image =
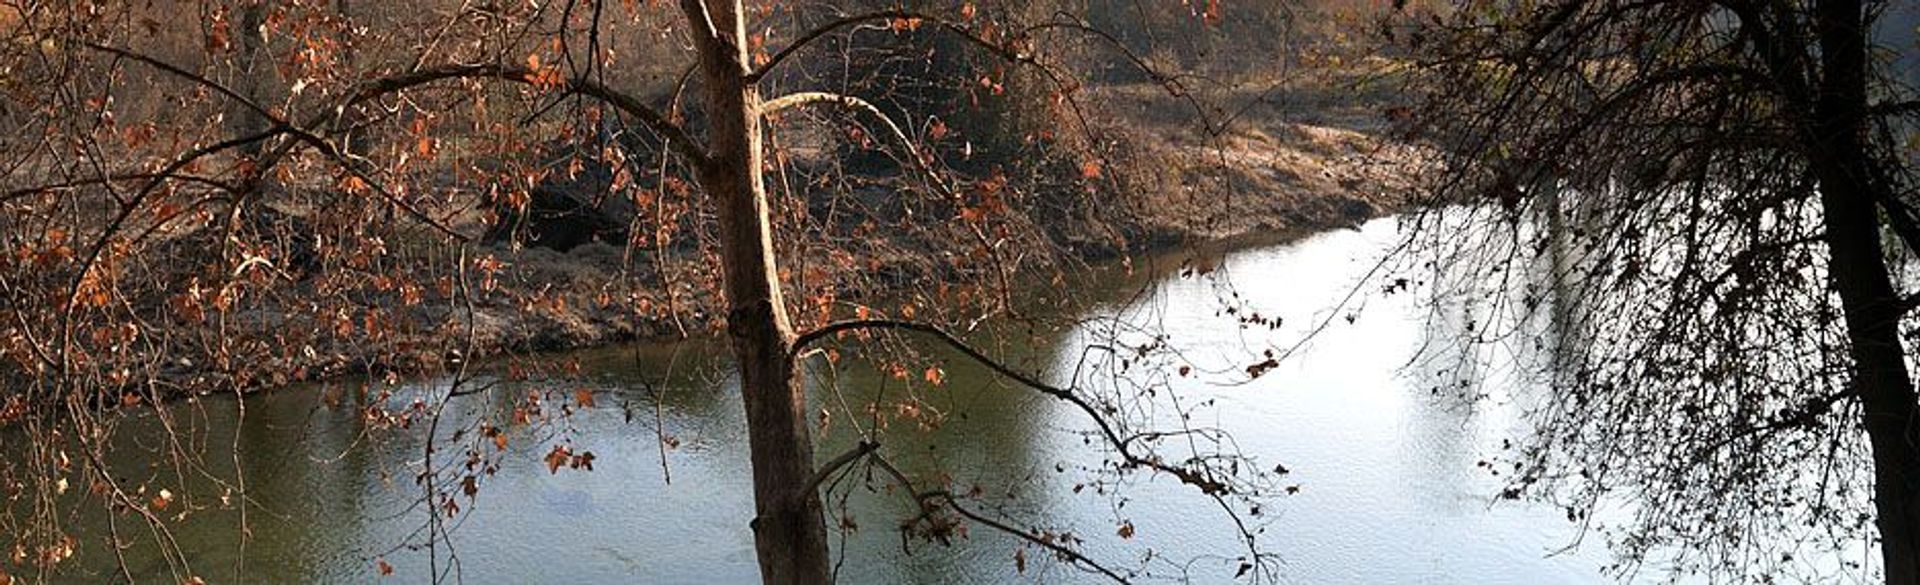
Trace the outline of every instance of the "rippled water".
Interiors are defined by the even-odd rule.
[[[1578,534],[1558,509],[1493,499],[1501,483],[1479,466],[1514,430],[1514,406],[1499,398],[1462,403],[1441,388],[1465,376],[1490,389],[1507,386],[1503,366],[1414,357],[1429,339],[1447,337],[1448,320],[1402,295],[1359,294],[1334,311],[1397,236],[1391,219],[1290,244],[1229,254],[1208,279],[1169,273],[1113,284],[1092,314],[1116,314],[1164,333],[1203,370],[1233,370],[1269,348],[1284,352],[1319,322],[1328,326],[1272,372],[1248,383],[1224,385],[1173,377],[1180,397],[1218,400],[1199,417],[1232,432],[1246,454],[1292,470],[1281,482],[1299,492],[1275,500],[1261,516],[1263,546],[1281,556],[1281,580],[1304,583],[1560,583],[1601,581],[1606,552],[1593,545],[1554,555]],[[721,346],[694,342],[588,352],[574,356],[593,380],[596,405],[550,427],[511,431],[511,453],[469,503],[439,557],[467,582],[630,583],[743,583],[757,580],[747,521],[752,510],[741,408]],[[147,527],[124,515],[118,521],[133,573],[160,583],[190,571],[214,582],[426,582],[430,571],[420,531],[425,519],[414,478],[422,455],[420,430],[367,432],[355,408],[326,406],[327,390],[280,390],[247,399],[243,425],[231,400],[207,399],[172,407],[180,425],[206,430],[186,435],[217,477],[231,475],[230,445],[240,445],[250,537],[241,543],[238,512],[217,506],[221,489],[141,452],[155,440],[131,441],[114,455],[122,478],[155,487],[193,485],[197,497],[167,512],[204,505],[172,530],[192,567],[172,567],[155,553]],[[896,423],[886,448],[911,473],[951,472],[956,486],[984,485],[1018,525],[1070,530],[1088,540],[1087,553],[1112,565],[1146,568],[1142,581],[1181,578],[1210,583],[1231,575],[1239,549],[1230,522],[1210,500],[1165,478],[1136,478],[1120,498],[1073,488],[1100,459],[1082,443],[1087,420],[1057,403],[997,384],[977,366],[947,362],[948,385],[925,398],[949,417],[937,432],[921,432]],[[859,528],[841,545],[843,583],[1095,582],[1094,577],[1034,553],[1023,576],[1015,560],[1017,541],[977,528],[953,547],[903,542],[895,527],[912,507],[897,495],[856,490],[846,504]],[[1011,360],[1059,371],[1077,362],[1082,332],[1066,332],[1040,348],[1011,349]],[[540,457],[560,442],[595,454],[594,470],[549,472]],[[113,559],[100,546],[88,546],[62,581],[95,582],[108,575]],[[1277,330],[1239,328],[1221,309],[1236,293],[1247,309],[1283,319]],[[880,392],[881,377],[849,365],[838,380],[848,394]],[[677,443],[662,466],[649,387],[661,390],[663,428]],[[823,459],[847,445],[849,426],[842,421],[823,442]],[[96,544],[108,531],[102,516],[73,519]],[[516,395],[502,392],[469,408],[505,407]],[[157,437],[147,420],[129,422],[129,436]],[[1115,535],[1122,521],[1136,526],[1131,539]]]

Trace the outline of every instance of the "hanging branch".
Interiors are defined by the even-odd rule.
[[[1214,477],[1212,473],[1167,464],[1156,458],[1139,456],[1131,447],[1133,442],[1121,436],[1100,409],[1070,389],[1053,386],[1014,369],[990,357],[942,328],[921,322],[887,319],[859,319],[832,323],[800,335],[793,344],[788,357],[795,360],[808,345],[841,333],[864,330],[899,330],[920,333],[940,341],[1000,375],[1030,389],[1073,405],[1094,421],[1104,439],[1121,457],[1125,466],[1146,468],[1169,474],[1211,496],[1222,497],[1231,494],[1233,490],[1226,482]]]
[[[1070,564],[1085,566],[1118,583],[1130,583],[1129,579],[1112,569],[1077,551],[1049,539],[1045,539],[974,511],[962,505],[946,490],[921,491],[902,471],[889,460],[877,452],[878,444],[863,442],[863,445],[872,444],[872,448],[864,451],[864,457],[886,472],[889,477],[905,491],[922,511],[909,526],[928,521],[935,510],[944,507],[979,524],[1018,538],[1026,542],[1051,551]]]
[[[942,328],[927,323],[892,319],[857,319],[831,323],[797,336],[789,350],[789,359],[797,361],[809,346],[844,333],[859,331],[908,331],[932,337],[1001,376],[1037,392],[1073,405],[1095,423],[1103,439],[1120,456],[1122,469],[1143,468],[1171,475],[1182,483],[1195,487],[1221,507],[1233,521],[1252,561],[1246,567],[1265,563],[1271,556],[1258,550],[1256,533],[1239,517],[1225,498],[1242,493],[1244,488],[1217,477],[1211,467],[1202,465],[1197,468],[1169,465],[1152,454],[1144,455],[1133,449],[1137,442],[1183,433],[1136,433],[1123,437],[1099,408],[1071,389],[1052,385],[1017,370],[991,357]],[[980,521],[960,508],[954,507],[957,512]],[[858,459],[856,455],[848,454],[836,459]]]

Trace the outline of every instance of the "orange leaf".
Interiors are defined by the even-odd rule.
[[[207,48],[209,52],[224,52],[231,48],[230,26],[225,18],[225,10],[215,14],[213,22],[207,33]]]
[[[347,175],[339,182],[339,188],[343,191],[349,194],[359,194],[367,190],[368,186],[366,182],[357,175]]]
[[[1100,161],[1086,161],[1081,167],[1081,174],[1084,179],[1099,179],[1102,175],[1102,167]]]
[[[576,404],[583,408],[593,408],[595,405],[595,400],[592,391],[586,388],[581,388],[574,391],[574,397]]]
[[[567,465],[571,458],[571,451],[564,446],[556,445],[553,449],[544,459],[548,467],[551,474],[557,473],[557,470],[562,466]]]
[[[385,576],[392,575],[394,571],[393,567],[386,561],[383,559],[379,559],[376,564],[377,569],[380,575]]]

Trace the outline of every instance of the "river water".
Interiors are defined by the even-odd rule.
[[[1235,371],[1270,349],[1284,354],[1320,323],[1327,326],[1265,376],[1242,383],[1160,374],[1185,401],[1215,400],[1195,417],[1231,432],[1242,452],[1264,464],[1289,468],[1276,487],[1298,489],[1269,501],[1253,521],[1283,583],[1602,583],[1607,552],[1596,542],[1555,555],[1581,533],[1557,508],[1495,499],[1502,482],[1480,465],[1516,432],[1516,407],[1497,390],[1512,385],[1499,365],[1436,358],[1421,348],[1450,334],[1445,320],[1409,294],[1385,295],[1363,280],[1400,236],[1390,218],[1282,245],[1230,253],[1204,278],[1163,265],[1163,273],[1114,279],[1087,314],[1112,315],[1166,334],[1199,371]],[[722,348],[707,341],[600,350],[571,356],[585,373],[594,403],[550,424],[511,427],[507,451],[473,497],[454,497],[462,515],[435,543],[436,567],[472,583],[745,583],[757,580],[748,522],[752,508],[741,406]],[[132,516],[119,516],[128,564],[141,581],[169,582],[193,573],[213,582],[428,582],[430,572],[415,474],[422,464],[422,428],[376,429],[334,389],[284,389],[246,399],[243,424],[232,400],[208,398],[169,407],[181,443],[163,442],[152,417],[125,422],[113,464],[126,483],[181,492],[163,514],[189,513],[170,528],[189,566],[160,557],[151,531]],[[1101,455],[1085,443],[1089,423],[1079,412],[1028,391],[996,384],[989,373],[958,360],[945,362],[946,385],[922,391],[920,405],[946,414],[937,431],[898,421],[888,430],[886,450],[908,473],[927,478],[946,472],[957,486],[984,486],[991,509],[1020,527],[1070,531],[1086,540],[1085,552],[1107,564],[1144,571],[1139,580],[1229,578],[1242,551],[1231,521],[1211,500],[1166,478],[1134,476],[1117,495],[1083,487]],[[1098,582],[1092,575],[1056,562],[1004,535],[975,526],[951,547],[902,539],[896,527],[913,507],[877,481],[855,473],[846,507],[858,529],[837,542],[842,583]],[[67,519],[87,541],[62,582],[98,582],[111,574],[104,518],[95,512]],[[1048,370],[1060,381],[1078,361],[1085,332],[1069,331],[1011,351],[1010,360]],[[244,484],[221,487],[152,453],[169,445],[205,455],[205,474],[229,478],[237,462]],[[593,470],[549,470],[542,457],[558,444],[594,453]],[[836,379],[846,395],[882,392],[883,377],[848,365]],[[1227,304],[1281,319],[1279,328],[1239,327]],[[507,412],[521,395],[503,390],[473,401],[473,411]],[[823,442],[823,459],[846,447],[853,423],[836,421]],[[1461,402],[1452,383],[1465,376],[1491,398]],[[249,498],[243,531],[233,499]],[[450,412],[447,421],[472,421],[474,412]],[[662,466],[661,434],[672,438]]]

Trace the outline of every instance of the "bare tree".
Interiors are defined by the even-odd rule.
[[[1914,306],[1896,249],[1917,250],[1912,159],[1897,138],[1916,112],[1913,89],[1885,75],[1883,53],[1909,49],[1882,45],[1872,32],[1888,3],[1855,0],[1723,1],[1461,3],[1409,9],[1389,28],[1416,49],[1415,83],[1429,100],[1410,129],[1440,148],[1429,203],[1452,207],[1429,214],[1420,234],[1453,294],[1493,295],[1466,335],[1469,343],[1521,340],[1555,354],[1544,379],[1552,383],[1535,415],[1539,436],[1514,457],[1513,491],[1557,499],[1573,518],[1590,518],[1606,494],[1625,491],[1640,506],[1615,543],[1630,569],[1650,559],[1676,560],[1678,568],[1761,578],[1795,572],[1861,571],[1844,552],[1875,532],[1886,583],[1915,583],[1920,568],[1920,417],[1903,334]],[[1525,324],[1527,315],[1550,310],[1554,317],[1544,331]]]

